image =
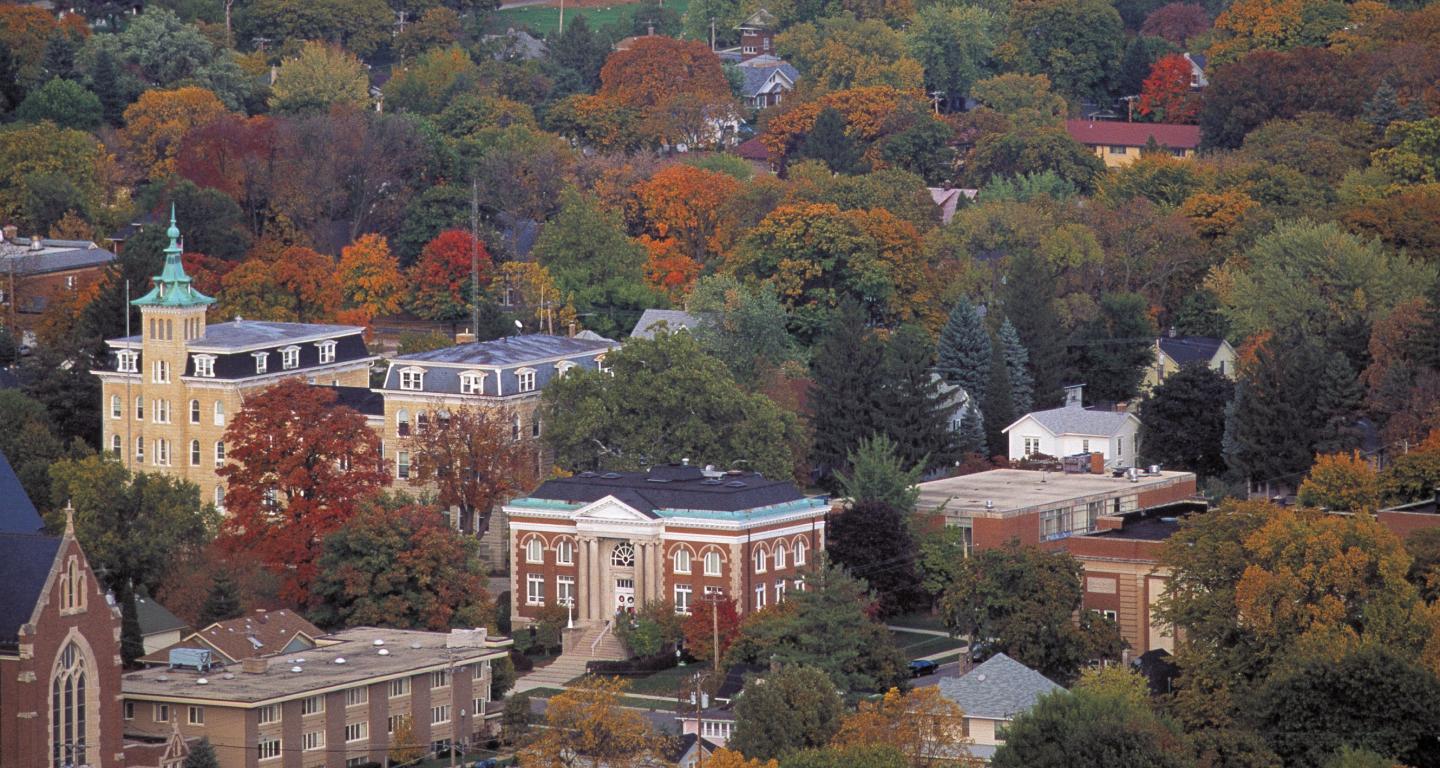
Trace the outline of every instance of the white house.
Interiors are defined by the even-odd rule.
[[[1008,435],[1009,459],[1019,460],[1038,454],[1054,457],[1063,457],[1083,453],[1100,453],[1107,467],[1134,467],[1137,461],[1140,420],[1131,413],[1083,408],[1081,385],[1066,387],[1066,401],[1063,407],[1028,413],[1002,430]]]
[[[941,695],[957,704],[964,712],[964,735],[972,740],[969,751],[972,756],[989,763],[999,745],[1004,743],[1003,730],[1016,716],[1027,712],[1036,705],[1041,696],[1064,690],[1060,685],[1000,652],[959,678],[943,678],[938,682]]]

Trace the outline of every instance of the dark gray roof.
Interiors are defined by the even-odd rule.
[[[1026,416],[1033,418],[1042,426],[1055,435],[1070,434],[1101,436],[1110,436],[1118,433],[1130,418],[1134,418],[1132,414],[1106,410],[1095,410],[1073,405],[1048,410],[1032,412]]]
[[[152,598],[147,596],[136,596],[136,616],[142,636],[147,636],[155,634],[184,628],[189,625]]]
[[[63,539],[46,535],[3,532],[0,536],[0,560],[5,587],[0,590],[0,647],[15,647],[20,627],[29,622]]]
[[[334,337],[364,333],[364,327],[356,326],[247,320],[242,319],[206,325],[204,338],[187,345],[190,351],[202,351],[249,348],[277,344],[292,340],[319,337]],[[129,344],[140,344],[143,340],[139,334],[111,340],[116,343]]]
[[[5,455],[0,451],[0,532],[30,534],[38,533],[43,527],[43,522],[35,507],[29,498]]]
[[[959,678],[942,678],[939,684],[942,695],[958,704],[967,716],[998,720],[1008,720],[1031,709],[1042,695],[1065,689],[1049,679],[1000,652]]]
[[[395,365],[430,362],[491,367],[502,367],[569,355],[604,351],[614,346],[613,342],[598,342],[570,337],[535,334],[528,334],[487,341],[464,344],[398,357],[393,360]]]
[[[787,62],[777,57],[769,55],[761,55],[739,63],[738,65],[743,77],[742,95],[746,97],[755,97],[774,71],[780,71],[792,84],[796,82],[799,76],[798,70]]]
[[[546,481],[528,497],[575,503],[590,503],[611,495],[636,510],[652,516],[657,509],[676,509],[721,512],[740,512],[804,499],[805,495],[791,481],[769,479],[757,473],[747,472],[728,474],[714,480],[707,479],[698,467],[671,465],[652,468],[649,472],[582,472],[577,475]]]
[[[1090,534],[1086,537],[1128,540],[1153,541],[1165,541],[1180,529],[1178,517],[1148,515],[1134,521],[1126,520],[1122,528],[1105,530]]]
[[[326,386],[326,388],[336,391],[338,396],[337,404],[347,406],[367,416],[384,416],[384,396],[366,387],[336,386]]]
[[[1179,337],[1166,337],[1159,338],[1159,346],[1162,351],[1179,365],[1195,362],[1208,363],[1219,349],[1224,341],[1218,338],[1193,336]]]
[[[653,339],[660,324],[664,324],[667,329],[672,332],[682,329],[695,329],[700,322],[694,315],[680,310],[654,309],[645,309],[630,335],[637,338]]]
[[[16,273],[30,275],[51,273],[107,265],[115,260],[115,254],[89,241],[81,241],[42,239],[43,249],[37,252],[29,249],[30,238],[17,238],[0,248],[0,271],[9,272],[13,263]]]

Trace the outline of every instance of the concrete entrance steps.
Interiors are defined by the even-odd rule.
[[[544,687],[561,687],[586,673],[586,662],[594,660],[622,660],[627,657],[623,646],[614,636],[613,632],[605,631],[603,625],[585,630],[573,645],[572,649],[564,653],[549,664],[526,674],[517,681],[515,692],[522,692]]]

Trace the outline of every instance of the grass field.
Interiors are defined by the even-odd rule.
[[[669,711],[675,711],[676,703],[673,699],[662,700],[627,696],[622,696],[618,701],[621,706],[639,709]],[[549,699],[564,692],[563,689],[543,687],[528,691],[528,694],[534,698],[543,699]]]
[[[558,28],[559,8],[551,6],[526,6],[500,10],[495,15],[497,26],[502,27],[527,28],[546,37],[554,37]],[[611,5],[585,8],[566,7],[567,23],[578,15],[584,15],[590,28],[596,29],[619,22],[629,25],[637,4],[615,4]],[[683,16],[690,0],[668,0],[664,6]]]
[[[944,651],[960,649],[965,646],[964,641],[955,638],[892,630],[892,635],[897,645],[908,659],[913,659]]]

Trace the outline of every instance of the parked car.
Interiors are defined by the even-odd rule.
[[[916,678],[936,673],[939,669],[939,663],[933,660],[921,659],[909,661],[909,668],[911,677]]]

